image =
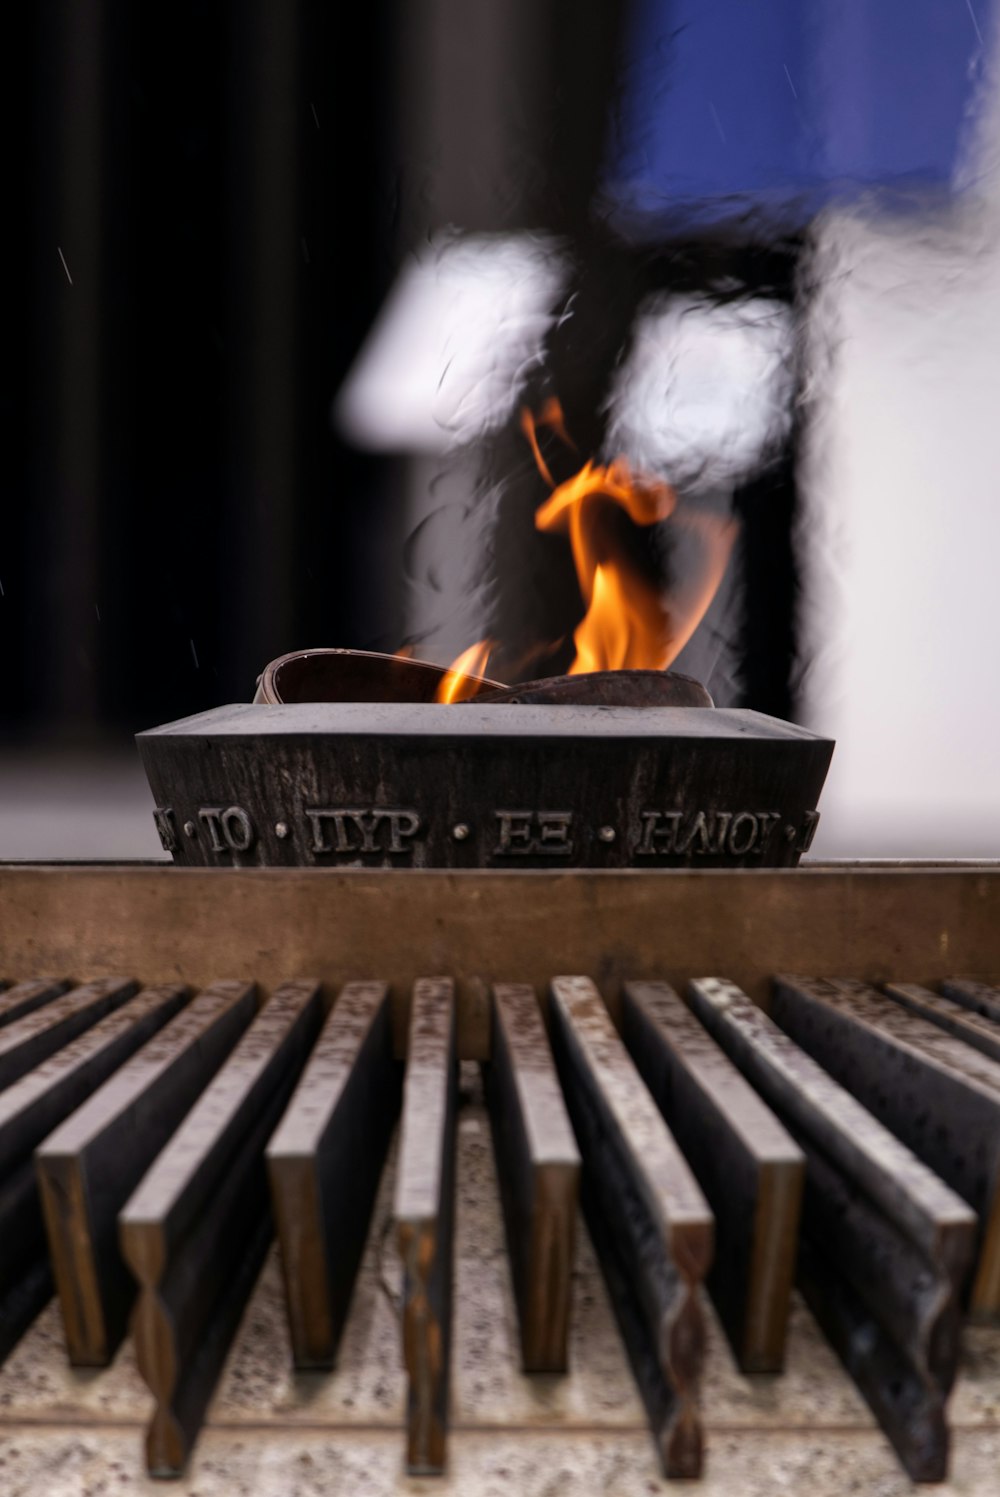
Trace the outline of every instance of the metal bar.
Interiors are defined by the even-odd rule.
[[[27,1015],[51,1000],[63,995],[70,987],[69,979],[38,978],[25,980],[12,986],[5,982],[0,985],[0,1026],[5,1026]]]
[[[493,987],[491,1059],[483,1070],[520,1330],[522,1364],[525,1372],[565,1372],[567,1365],[567,1344],[580,1159],[533,987],[521,984],[498,984]]]
[[[400,1108],[402,1067],[393,1055],[391,1006],[387,984],[359,981],[345,986],[321,1033],[286,1112],[267,1147],[266,1156],[272,1204],[276,1221],[295,1366],[302,1368],[333,1367],[348,1310],[391,1137]]]
[[[442,1473],[446,1459],[451,1333],[457,1083],[456,1021],[453,983],[448,979],[420,979],[413,988],[402,1120],[402,1132],[394,1206],[397,1241],[404,1272],[402,1320],[403,1356],[409,1379],[407,1414],[407,1468],[411,1475]]]
[[[190,990],[177,983],[147,989],[0,1093],[0,1362],[4,1359],[51,1294],[52,1283],[32,1154],[41,1140],[182,1007]]]
[[[241,981],[219,981],[202,993],[45,1140],[35,1157],[43,1211],[70,1362],[80,1366],[107,1365],[124,1336],[135,1287],[119,1250],[116,1214],[253,1017],[256,1008],[254,984]]]
[[[1000,1020],[1000,989],[994,985],[969,979],[953,978],[944,978],[939,984],[942,994],[971,1011],[994,1020]]]
[[[957,1368],[960,1315],[958,1289],[973,1253],[976,1219],[965,1203],[732,983],[708,978],[689,984],[690,1005],[776,1112],[806,1154],[807,1168],[802,1221],[805,1244],[800,1287],[913,1480],[942,1481],[947,1471],[948,1437],[943,1408]]]
[[[881,991],[920,1018],[928,1021],[996,1061],[1000,1062],[1000,1025],[991,1018],[972,1012],[968,1007],[918,984],[900,983],[884,983]]]
[[[1000,864],[957,867],[897,866],[806,866],[797,871],[622,872],[534,871],[529,881],[516,870],[425,871],[418,880],[407,870],[259,869],[182,870],[168,866],[0,867],[0,949],[8,972],[63,971],[141,971],[146,981],[170,981],[181,968],[187,981],[203,988],[221,972],[252,972],[266,995],[291,972],[313,972],[333,991],[354,978],[381,978],[401,993],[442,961],[440,911],[448,909],[448,964],[456,979],[460,1057],[489,1058],[489,1011],[480,977],[509,974],[512,951],[517,950],[517,977],[544,993],[553,972],[601,973],[602,990],[613,1010],[623,978],[686,981],[690,974],[722,970],[753,998],[765,1002],[775,971],[832,972],[878,982],[892,975],[886,935],[906,957],[908,979],[929,984],[958,972],[989,973],[997,968],[997,931],[1000,926]],[[525,921],[525,888],[530,883],[531,921]]]
[[[61,1047],[98,1022],[138,991],[138,983],[133,979],[105,977],[76,988],[9,1024],[0,1031],[0,1088],[8,1086],[32,1070]]]
[[[286,984],[273,995],[141,1181],[118,1217],[122,1253],[140,1286],[131,1322],[139,1369],[157,1402],[145,1441],[150,1475],[178,1475],[187,1460],[234,1332],[271,1238],[264,1147],[288,1100],[321,1021],[321,992],[318,982],[303,980]]]
[[[950,1439],[946,1419],[946,1403],[938,1386],[929,1385],[914,1373],[911,1363],[889,1337],[872,1334],[871,1310],[852,1290],[846,1278],[808,1235],[802,1237],[799,1255],[798,1282],[809,1309],[847,1371],[871,1407],[910,1477],[915,1481],[937,1482],[947,1474]]]
[[[707,1197],[716,1219],[716,1252],[707,1283],[742,1371],[775,1372],[782,1370],[791,1290],[794,1277],[805,1163],[803,1154],[778,1120],[667,983],[626,983],[621,1010],[621,1034],[642,1076]]]
[[[581,1193],[584,1210],[666,1476],[695,1477],[701,1472],[703,1441],[698,1399],[705,1335],[697,1291],[711,1263],[714,1221],[707,1202],[617,1034],[597,989],[586,977],[561,977],[552,981],[550,1012],[553,1051],[583,1160]]]
[[[979,1216],[978,1260],[970,1292],[970,1307],[979,1314],[1000,1312],[1000,1065],[964,1042],[860,983],[784,977],[777,979],[771,1008],[777,1022],[966,1201]]]

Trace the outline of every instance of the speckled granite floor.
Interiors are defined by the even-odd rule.
[[[757,1497],[765,1493],[897,1497],[912,1490],[885,1439],[800,1302],[794,1308],[786,1375],[748,1379],[737,1373],[712,1310],[703,1405],[707,1436],[706,1475],[697,1485],[663,1482],[592,1251],[581,1229],[576,1279],[569,1377],[528,1379],[517,1371],[515,1312],[504,1248],[488,1123],[474,1103],[461,1112],[451,1433],[447,1477],[411,1481],[402,1473],[404,1390],[392,1297],[396,1282],[391,1243],[381,1250],[391,1199],[393,1166],[388,1167],[337,1370],[331,1374],[293,1374],[276,1257],[272,1252],[248,1307],[188,1473],[177,1483],[150,1482],[143,1476],[142,1431],[150,1406],[128,1342],[105,1372],[73,1372],[65,1362],[57,1307],[49,1306],[0,1371],[0,1495],[7,1497],[101,1497],[114,1493],[174,1494],[178,1497],[380,1497],[401,1492],[446,1497],[554,1497],[605,1494],[628,1497],[689,1487],[694,1497]],[[965,1367],[951,1404],[954,1437],[951,1481],[931,1490],[944,1496],[995,1497],[1000,1493],[1000,1329],[973,1327],[968,1331]]]

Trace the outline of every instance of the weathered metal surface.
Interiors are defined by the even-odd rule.
[[[369,1226],[384,1162],[400,1107],[402,1067],[393,1054],[390,1000],[386,983],[356,982],[344,987],[314,1048],[286,1112],[267,1147],[266,1160],[278,1236],[294,1360],[298,1368],[332,1367],[335,1360]]]
[[[732,983],[706,978],[689,985],[692,1008],[779,1115],[807,1156],[807,1170],[802,1223],[805,1242],[800,1261],[800,1284],[810,1304],[913,1480],[941,1481],[947,1472],[948,1434],[943,1409],[957,1369],[960,1323],[959,1289],[974,1252],[976,1217],[958,1196]]]
[[[0,1029],[0,1088],[7,1087],[104,1017],[136,993],[139,984],[133,979],[105,977],[76,988]]]
[[[992,984],[971,979],[957,978],[952,977],[943,979],[939,984],[942,994],[969,1010],[988,1018],[1000,1021],[1000,989]]]
[[[278,869],[202,870],[160,866],[0,867],[0,946],[10,971],[141,971],[148,982],[177,976],[203,988],[222,971],[252,972],[265,994],[292,972],[315,973],[332,992],[354,978],[383,978],[400,994],[444,962],[455,979],[460,1058],[487,1059],[489,1050],[488,982],[512,975],[511,953],[517,950],[517,977],[544,993],[553,971],[597,973],[614,1012],[622,979],[667,979],[679,986],[691,973],[723,970],[754,999],[766,1003],[775,971],[831,971],[877,983],[894,976],[892,952],[905,951],[907,979],[931,984],[956,972],[996,972],[1000,905],[1000,865],[941,867],[806,865],[798,870],[660,872],[534,871],[529,878],[504,870],[431,871]]]
[[[552,981],[550,1011],[553,1050],[582,1157],[581,1199],[666,1476],[693,1477],[701,1472],[703,1440],[698,1397],[704,1351],[704,1327],[697,1291],[710,1266],[714,1220],[705,1198],[615,1030],[598,991],[586,977],[560,977]]]
[[[625,983],[621,1013],[621,1033],[638,1069],[706,1195],[716,1219],[715,1255],[707,1283],[741,1369],[752,1373],[782,1370],[791,1288],[794,1277],[806,1159],[783,1126],[667,983]]]
[[[53,999],[62,996],[71,985],[68,979],[43,978],[25,980],[13,985],[6,983],[0,984],[0,1026],[5,1026],[31,1013]]]
[[[285,984],[275,992],[131,1195],[118,1219],[122,1252],[140,1287],[131,1322],[139,1370],[157,1401],[146,1439],[147,1466],[152,1475],[178,1475],[186,1462],[240,1316],[261,1265],[272,1232],[263,1148],[288,1101],[321,1021],[321,989],[313,979]]]
[[[800,1245],[798,1283],[811,1313],[847,1371],[871,1407],[911,1480],[937,1483],[945,1480],[949,1470],[952,1440],[946,1417],[947,1396],[939,1380],[915,1372],[913,1363],[892,1337],[873,1330],[872,1307],[855,1292],[846,1275],[820,1250],[816,1237],[804,1236]],[[958,1325],[938,1322],[939,1363],[957,1356]],[[935,1286],[927,1284],[925,1305],[933,1314]],[[906,1262],[896,1265],[902,1273],[912,1271]]]
[[[402,1314],[403,1355],[409,1381],[407,1407],[407,1468],[411,1475],[443,1472],[446,1456],[451,1338],[457,1088],[456,1024],[453,985],[449,979],[421,979],[415,985],[412,1000],[400,1146],[394,1207],[397,1242],[404,1272]]]
[[[996,1061],[1000,1061],[1000,1025],[992,1018],[972,1012],[968,1007],[918,984],[904,983],[886,983],[881,986],[884,993],[915,1015],[935,1025]]]
[[[69,1358],[75,1366],[107,1365],[124,1336],[135,1285],[120,1255],[116,1214],[255,1014],[255,986],[241,981],[219,981],[206,990],[133,1057],[42,1143],[34,1158]]]
[[[146,989],[0,1093],[0,1358],[1,1362],[53,1291],[32,1152],[45,1137],[143,1043],[172,1018],[188,997],[188,988],[176,983]]]
[[[484,1067],[484,1080],[505,1221],[507,1246],[518,1309],[522,1365],[525,1372],[565,1372],[566,1364],[580,1159],[533,987],[503,983],[493,987],[491,1060]]]
[[[954,1036],[860,983],[784,977],[777,979],[771,1009],[778,1023],[973,1207],[980,1219],[978,1260],[970,1290],[970,1307],[984,1315],[1000,1312],[1000,1065]]]
[[[423,704],[349,702],[225,707],[138,735],[140,750],[157,806],[155,814],[163,846],[185,865],[464,868],[786,867],[797,863],[817,824],[816,806],[834,745],[802,729],[750,711],[681,707],[524,706],[463,704],[460,708]]]

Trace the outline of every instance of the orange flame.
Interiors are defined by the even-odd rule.
[[[435,699],[438,703],[449,704],[462,701],[476,694],[479,686],[478,678],[482,676],[494,647],[493,641],[486,639],[469,647],[455,660],[437,690]]]
[[[589,460],[572,478],[557,486],[535,515],[536,528],[544,532],[568,532],[586,614],[574,634],[576,653],[569,674],[621,669],[666,669],[690,638],[712,600],[724,574],[736,532],[735,524],[700,512],[678,511],[678,497],[671,485],[650,476],[633,474],[626,460],[619,458],[604,466]],[[664,595],[625,553],[612,514],[617,506],[640,528],[669,519],[699,536],[703,553],[700,575],[684,590]],[[522,412],[522,426],[529,435],[542,475],[552,484],[547,467],[539,459],[533,419],[528,411]],[[560,431],[562,413],[546,411],[547,424]]]
[[[541,452],[537,436],[537,428],[541,426],[547,427],[554,431],[567,446],[575,450],[575,446],[566,429],[561,404],[556,397],[551,397],[545,402],[537,419],[526,406],[521,412],[521,428],[530,445],[538,468],[550,487],[555,487],[555,482]]]
[[[624,457],[602,465],[589,460],[569,480],[557,485],[539,447],[538,427],[546,427],[572,448],[560,403],[553,397],[546,401],[537,417],[525,407],[520,422],[539,471],[553,491],[534,516],[538,531],[568,534],[586,613],[573,635],[576,652],[569,674],[626,669],[667,669],[686,645],[705,614],[723,578],[737,533],[736,522],[680,506],[676,492],[670,484],[649,475],[634,474]],[[659,589],[624,546],[619,517],[621,511],[640,529],[667,520],[696,539],[701,553],[697,571],[686,583],[667,592]],[[435,698],[446,704],[475,695],[475,676],[483,673],[494,646],[486,639],[465,650],[452,665]]]

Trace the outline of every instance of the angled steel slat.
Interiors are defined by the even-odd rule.
[[[914,1011],[917,999],[911,994],[908,1009],[859,982],[783,977],[776,981],[771,1011],[781,1026],[974,1208],[979,1217],[978,1259],[969,1292],[971,1309],[983,1315],[1000,1311],[1000,1064]]]
[[[774,1109],[805,1153],[807,1168],[802,1223],[805,1250],[800,1254],[799,1282],[809,1304],[913,1479],[931,1481],[945,1478],[949,1438],[943,1410],[956,1372],[960,1321],[959,1288],[974,1249],[976,1218],[962,1200],[731,982],[710,978],[690,983],[688,993],[692,1008]]]
[[[525,1372],[565,1372],[580,1160],[534,989],[528,984],[498,984],[493,987],[491,1060],[482,1067],[505,1223],[506,1239],[518,1309],[522,1362]]]
[[[208,988],[100,1088],[46,1140],[36,1154],[36,1168],[70,1360],[74,1365],[105,1365],[124,1337],[135,1284],[120,1255],[116,1215],[146,1170],[251,1020],[255,1010],[255,986],[241,981],[220,981]]]
[[[446,1455],[451,1337],[457,1087],[456,1017],[453,983],[448,979],[419,979],[413,989],[403,1106],[401,1140],[394,1206],[397,1243],[404,1270],[402,1320],[403,1354],[409,1380],[407,1412],[407,1470],[412,1474],[433,1474],[443,1471]]]
[[[0,1361],[4,1358],[53,1291],[32,1151],[58,1124],[182,1007],[190,991],[180,983],[145,989],[0,1093]]]
[[[321,1022],[321,995],[318,982],[303,980],[284,984],[275,992],[143,1178],[118,1217],[122,1253],[140,1286],[131,1321],[139,1370],[157,1401],[146,1439],[147,1466],[153,1475],[177,1475],[185,1464],[240,1317],[263,1260],[272,1233],[263,1148],[284,1109]]]
[[[640,1072],[707,1197],[716,1219],[715,1259],[706,1281],[740,1366],[745,1371],[780,1371],[783,1365],[789,1302],[795,1269],[805,1158],[786,1130],[670,986],[663,982],[629,982],[624,985],[621,1018],[622,1036]]]
[[[67,992],[71,985],[68,979],[43,978],[25,980],[12,985],[0,983],[0,1026],[5,1026],[31,1013],[36,1009]]]
[[[1000,1020],[1000,988],[993,984],[969,979],[950,977],[941,980],[938,985],[942,994],[948,998],[973,1012],[995,1020]]]
[[[393,1055],[391,1005],[386,983],[356,982],[345,985],[314,1048],[286,1112],[266,1149],[267,1166],[278,1237],[294,1360],[298,1368],[330,1367],[334,1364],[390,1140],[400,1108],[402,1065]]]
[[[665,1475],[690,1477],[700,1474],[703,1442],[698,1397],[704,1349],[704,1325],[697,1294],[712,1258],[713,1218],[703,1194],[619,1038],[595,985],[584,977],[560,977],[552,980],[550,1013],[553,1049],[582,1158],[581,1196],[588,1225],[646,1409]]]
[[[122,1004],[139,989],[135,979],[104,977],[77,987],[0,1029],[0,1088],[8,1086],[26,1074],[55,1052]]]
[[[1000,1061],[1000,1025],[992,1018],[977,1013],[950,998],[917,984],[897,983],[883,983],[881,991],[915,1015],[932,1023],[996,1061]]]

